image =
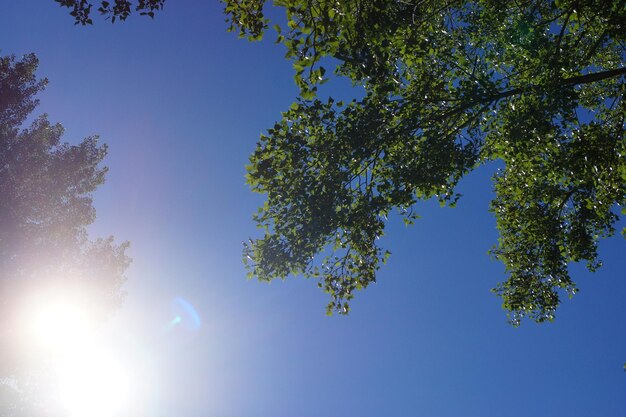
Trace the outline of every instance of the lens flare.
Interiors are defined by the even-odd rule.
[[[199,329],[202,323],[199,314],[190,302],[182,298],[178,297],[173,300],[172,308],[174,315],[174,319],[170,322],[170,326],[172,327],[180,325],[189,330],[195,330]]]

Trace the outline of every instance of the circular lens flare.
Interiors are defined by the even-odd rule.
[[[174,299],[173,304],[173,312],[175,316],[171,323],[174,325],[182,324],[190,330],[196,330],[200,328],[201,324],[201,320],[199,314],[190,302],[184,299],[179,297]]]

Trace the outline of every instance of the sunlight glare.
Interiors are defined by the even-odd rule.
[[[70,417],[81,417],[85,416],[100,417],[107,417],[113,415],[125,405],[129,392],[129,381],[128,376],[123,367],[104,351],[93,346],[85,346],[85,347],[61,361],[58,368],[59,385],[58,398],[63,409],[68,412]]]
[[[112,417],[128,406],[129,380],[127,371],[114,357],[111,350],[105,349],[100,330],[94,321],[92,312],[84,301],[84,297],[67,289],[54,288],[38,292],[25,299],[21,315],[23,348],[30,354],[37,366],[50,366],[52,378],[40,396],[50,402],[53,409],[61,411],[63,416],[72,417]]]
[[[48,304],[40,305],[33,314],[32,320],[30,322],[30,330],[31,338],[37,347],[49,350],[56,351],[64,350],[82,342],[91,336],[91,328],[88,317],[82,309],[75,305],[67,304],[59,302],[54,302]]]

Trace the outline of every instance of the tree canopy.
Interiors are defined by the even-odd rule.
[[[516,326],[525,315],[539,322],[553,319],[562,295],[578,291],[568,269],[569,263],[584,261],[592,272],[601,265],[597,252],[599,239],[612,235],[626,200],[625,86],[626,0],[526,0],[514,2],[495,0],[369,0],[275,0],[272,5],[285,11],[286,19],[271,23],[265,14],[266,0],[224,0],[230,30],[252,40],[260,40],[271,25],[293,65],[301,96],[262,137],[248,167],[248,182],[253,190],[267,195],[267,201],[254,217],[265,235],[246,244],[243,254],[251,275],[265,281],[297,274],[319,279],[319,285],[332,296],[327,310],[346,313],[356,290],[363,289],[376,280],[376,272],[389,254],[376,241],[384,234],[387,216],[396,210],[410,225],[417,217],[413,209],[418,201],[434,198],[452,207],[460,196],[455,190],[460,178],[477,167],[495,161],[501,167],[493,177],[496,196],[491,205],[501,237],[490,253],[506,266],[507,279],[495,288]],[[363,97],[347,103],[317,97],[318,88],[331,78],[326,67],[364,89]],[[85,0],[55,1],[73,9],[77,23],[87,23],[91,4]],[[128,1],[115,1],[116,9],[103,0],[100,14],[116,17],[115,10],[130,10]],[[135,7],[138,12],[160,10],[165,2],[138,1]]]
[[[578,291],[567,267],[571,262],[586,261],[590,271],[601,266],[597,251],[598,239],[613,235],[620,208],[626,204],[625,85],[626,2],[622,0],[494,1],[311,1],[293,0],[274,3],[286,10],[287,21],[274,26],[294,66],[301,97],[261,139],[248,167],[248,181],[253,190],[267,195],[266,203],[255,216],[265,235],[248,243],[244,251],[251,275],[265,281],[297,274],[320,279],[320,286],[331,295],[330,311],[347,312],[355,292],[376,281],[376,272],[389,254],[376,243],[384,233],[387,216],[395,210],[410,224],[415,219],[414,206],[419,200],[437,198],[442,204],[454,205],[459,196],[454,189],[461,178],[476,167],[497,160],[501,167],[493,177],[496,195],[491,205],[501,237],[490,253],[505,264],[508,279],[495,288],[515,325],[526,315],[539,322],[553,319],[562,294]],[[259,39],[269,25],[260,0],[226,1],[232,30],[252,39]],[[335,66],[335,73],[364,88],[364,98],[345,103],[316,97],[317,88],[327,80],[325,66]]]
[[[62,142],[63,126],[49,122],[45,114],[34,119],[27,128],[22,127],[39,102],[34,96],[46,86],[48,80],[35,78],[38,59],[31,53],[17,60],[14,56],[0,57],[0,196],[0,312],[3,318],[0,327],[0,386],[4,379],[22,371],[21,351],[15,342],[19,324],[13,321],[21,301],[31,290],[58,284],[61,290],[82,298],[88,303],[95,320],[101,320],[121,303],[123,296],[121,289],[130,260],[125,252],[129,243],[116,244],[112,237],[90,241],[85,228],[95,220],[95,214],[91,194],[104,180],[107,169],[100,165],[107,152],[107,145],[100,145],[96,136],[89,137],[74,145]]]

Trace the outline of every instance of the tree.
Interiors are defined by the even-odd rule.
[[[265,281],[297,274],[320,279],[320,286],[332,296],[327,310],[347,313],[355,292],[376,281],[376,272],[389,254],[377,245],[388,215],[396,209],[408,224],[417,219],[413,209],[417,201],[436,198],[444,205],[454,205],[459,197],[454,188],[463,176],[478,166],[498,160],[501,167],[494,177],[496,196],[491,205],[501,237],[490,253],[505,264],[508,279],[494,288],[516,326],[525,315],[539,322],[553,319],[563,293],[573,294],[578,290],[568,271],[568,264],[585,260],[590,271],[601,265],[597,252],[598,239],[612,235],[626,197],[625,86],[626,0],[525,0],[513,3],[497,0],[370,0],[280,0],[273,3],[286,11],[286,23],[273,25],[294,67],[300,97],[260,141],[248,168],[248,182],[254,190],[267,195],[267,201],[254,218],[266,234],[246,244],[243,253],[251,275]],[[265,0],[225,0],[230,29],[251,40],[261,39],[271,22],[264,15]],[[364,98],[346,103],[316,98],[318,87],[329,79],[324,65],[335,66],[335,76],[346,77],[365,90]],[[88,12],[92,4],[82,0],[62,2]]]
[[[59,124],[51,124],[45,114],[35,119],[28,128],[22,129],[22,125],[39,102],[34,96],[46,86],[47,80],[37,80],[34,74],[38,64],[37,58],[32,53],[18,60],[13,56],[0,57],[0,196],[0,312],[3,318],[0,325],[0,388],[8,389],[19,382],[23,362],[22,353],[14,341],[18,332],[13,317],[22,298],[30,290],[52,282],[60,284],[64,290],[72,288],[92,306],[95,320],[102,319],[121,303],[123,296],[121,289],[130,260],[125,253],[129,243],[115,244],[112,237],[90,241],[85,228],[95,220],[91,194],[104,180],[107,169],[100,166],[107,152],[107,145],[99,145],[97,136],[88,137],[76,145],[61,142],[63,127]],[[4,406],[17,408],[17,403],[3,401]]]
[[[388,215],[396,209],[408,224],[416,218],[412,207],[420,200],[435,198],[443,204],[454,205],[459,197],[454,188],[465,174],[483,164],[498,160],[501,167],[494,177],[496,196],[491,205],[501,237],[490,253],[505,264],[508,279],[494,288],[516,326],[525,315],[539,322],[553,319],[563,292],[574,294],[577,290],[567,268],[571,262],[585,261],[592,272],[601,265],[597,252],[598,239],[614,234],[614,226],[626,201],[625,85],[626,2],[622,0],[446,1],[315,1],[290,0],[275,3],[286,10],[287,24],[274,26],[294,66],[301,97],[260,140],[248,168],[248,182],[254,190],[267,195],[267,201],[254,217],[265,235],[246,244],[244,253],[251,275],[265,281],[297,274],[320,279],[320,286],[332,296],[328,309],[346,313],[355,292],[376,281],[376,272],[389,254],[377,245]],[[227,0],[231,28],[242,36],[259,40],[268,26],[261,0]],[[364,98],[345,104],[316,97],[318,86],[326,82],[324,65],[335,65],[335,75],[347,77],[365,90]]]

